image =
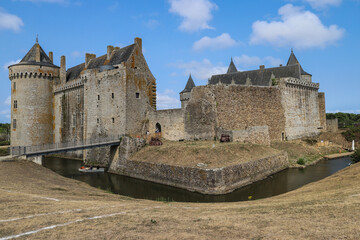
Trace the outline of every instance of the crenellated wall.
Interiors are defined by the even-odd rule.
[[[319,112],[320,112],[319,108],[318,89],[319,85],[314,83],[306,82],[301,80],[290,78],[285,78],[278,81],[280,82],[282,97],[281,101],[285,112],[285,138],[288,140],[314,136],[320,133],[321,126]]]
[[[54,115],[53,108],[54,102],[53,93],[53,87],[54,79],[59,78],[59,73],[58,68],[38,65],[19,65],[14,65],[9,68],[9,77],[11,81],[11,142],[12,146],[29,146],[53,143],[54,139],[53,131],[54,127]]]

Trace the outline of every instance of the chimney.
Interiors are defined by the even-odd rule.
[[[107,48],[107,60],[110,60],[113,50],[114,52],[114,47],[110,45],[108,45]]]
[[[85,56],[85,68],[87,68],[91,60],[96,58],[96,55],[94,54],[86,53]]]
[[[65,56],[61,56],[60,72],[60,80],[61,84],[64,84],[66,81],[66,58]]]
[[[36,57],[35,61],[38,62],[40,62],[40,46],[37,42],[36,47]]]
[[[260,65],[260,69],[265,69],[265,65]]]
[[[51,61],[52,64],[53,62],[53,52],[50,51],[49,53],[49,57]]]
[[[140,46],[141,52],[142,50],[142,39],[137,37],[134,39],[134,43],[138,44],[139,48]]]

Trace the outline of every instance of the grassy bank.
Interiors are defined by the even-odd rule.
[[[210,168],[215,168],[234,165],[274,155],[280,153],[279,150],[266,146],[261,145],[243,144],[235,142],[227,143],[222,143],[211,141],[202,141],[180,142],[166,141],[165,139],[163,146],[147,146],[142,149],[131,157],[132,160],[159,163],[163,163],[178,166],[195,166],[200,163],[204,163]]]
[[[29,162],[0,162],[0,210],[1,214],[0,231],[0,238],[20,234],[28,233],[25,239],[96,239],[100,238],[105,239],[360,239],[360,231],[358,221],[360,214],[360,164],[355,164],[333,175],[318,182],[314,182],[294,191],[271,198],[253,201],[215,204],[197,203],[159,202],[132,199],[109,193],[72,179],[62,177],[47,169]]]

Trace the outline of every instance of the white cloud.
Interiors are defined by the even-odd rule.
[[[197,41],[193,44],[193,48],[195,51],[199,51],[205,49],[211,49],[215,50],[216,49],[220,49],[229,48],[234,46],[238,44],[235,40],[231,38],[231,37],[228,33],[224,33],[216,37],[212,38],[206,36]]]
[[[200,62],[196,61],[186,62],[188,63],[180,62],[182,63],[172,64],[172,65],[180,69],[184,69],[184,73],[187,77],[190,74],[196,78],[200,80],[206,80],[212,76],[213,75],[226,73],[227,69],[228,68],[219,63],[217,65],[213,65],[208,59],[204,59],[204,60]]]
[[[169,0],[171,6],[170,7],[169,12],[176,14],[182,17],[183,19],[179,29],[183,31],[192,32],[204,29],[213,29],[213,27],[209,26],[208,22],[212,19],[212,15],[211,11],[218,9],[217,5],[208,0]]]
[[[336,113],[340,112],[345,113],[351,113],[360,114],[360,109],[358,110],[351,110],[347,109],[349,110],[328,110],[325,112],[330,113]]]
[[[71,55],[72,57],[77,58],[81,56],[82,55],[81,52],[80,52],[76,50],[72,52]]]
[[[4,104],[10,106],[11,104],[11,96],[8,96],[4,102]]]
[[[274,66],[278,66],[282,63],[281,59],[276,58],[269,56],[262,58],[261,58],[257,56],[249,56],[244,54],[242,55],[233,57],[234,63],[243,67],[250,67],[264,65],[274,67]]]
[[[304,1],[309,3],[311,6],[312,7],[316,9],[321,9],[325,8],[329,6],[339,6],[342,2],[342,0],[304,0]]]
[[[181,107],[181,103],[179,99],[179,94],[176,94],[173,90],[167,89],[164,92],[158,93],[157,98],[157,109],[164,109],[179,108]]]
[[[252,28],[253,31],[250,42],[252,44],[265,44],[267,43],[279,47],[288,47],[290,46],[302,49],[316,47],[323,47],[334,44],[343,37],[345,30],[340,28],[336,25],[325,26],[315,14],[309,11],[304,11],[303,7],[296,7],[291,4],[288,4],[280,8],[278,12],[281,18],[281,21],[273,21],[269,22],[265,21],[257,21],[253,23]]]
[[[5,29],[7,29],[12,30],[16,32],[20,31],[21,27],[24,26],[22,19],[15,15],[7,13],[0,7],[0,30]]]
[[[154,19],[149,19],[145,24],[146,27],[150,29],[156,29],[159,25],[160,24],[159,21],[158,21]]]
[[[6,116],[5,117],[10,119],[11,117],[11,115],[10,110],[1,110],[0,113],[0,115]]]
[[[12,65],[19,63],[21,60],[22,59],[17,59],[19,60],[13,61],[8,62],[3,65],[3,69],[7,71],[9,66]]]

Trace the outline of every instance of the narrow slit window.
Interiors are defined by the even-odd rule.
[[[97,118],[97,123],[99,123],[99,118]]]
[[[13,119],[13,129],[16,129],[17,125],[17,123],[16,119]]]
[[[112,123],[115,123],[115,119],[113,117],[112,119]]]
[[[140,98],[140,93],[138,92],[136,92],[136,97],[137,99]]]
[[[18,109],[16,108],[18,107],[17,100],[14,100],[14,109]]]
[[[100,95],[98,95],[98,100],[100,100]]]
[[[13,85],[13,89],[16,90],[16,82],[14,82]]]
[[[112,93],[112,99],[114,99],[114,93]]]

